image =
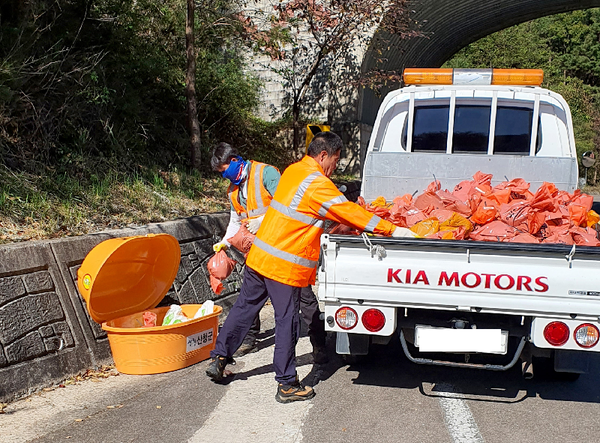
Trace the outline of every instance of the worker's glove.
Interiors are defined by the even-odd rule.
[[[228,247],[228,245],[223,241],[220,242],[213,245],[213,250],[216,252],[218,252],[222,250],[226,250]]]
[[[259,217],[248,220],[247,224],[247,228],[250,233],[255,234],[256,234],[264,218],[264,215]]]
[[[401,227],[396,227],[394,231],[392,233],[392,237],[397,238],[403,238],[409,237],[414,238],[418,238],[419,236],[409,229]]]

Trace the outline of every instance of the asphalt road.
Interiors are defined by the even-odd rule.
[[[386,347],[375,346],[371,355],[359,363],[350,365],[334,354],[329,364],[322,367],[312,366],[308,338],[302,338],[297,348],[299,376],[314,387],[318,395],[311,401],[282,405],[274,400],[276,387],[271,366],[273,347],[272,318],[265,308],[260,352],[241,357],[232,369],[236,375],[226,384],[213,384],[204,374],[207,362],[166,374],[143,376],[122,375],[39,393],[8,405],[0,416],[0,441],[10,443],[31,441],[40,442],[316,442],[427,442],[496,443],[512,442],[543,443],[596,442],[600,433],[600,384],[596,382],[600,371],[600,356],[594,356],[592,373],[581,376],[577,382],[555,382],[538,378],[525,381],[517,368],[503,373],[414,365],[404,357],[397,341]],[[334,352],[334,342],[328,347]]]

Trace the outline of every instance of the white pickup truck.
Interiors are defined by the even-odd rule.
[[[337,333],[336,350],[339,354],[365,355],[371,343],[386,343],[397,333],[405,354],[413,363],[457,366],[505,371],[521,360],[523,375],[533,377],[533,366],[562,378],[574,378],[588,370],[590,352],[599,352],[600,300],[600,248],[546,244],[525,244],[450,240],[406,239],[324,234],[321,239],[322,259],[318,272],[319,298],[324,304],[326,329]],[[406,86],[387,95],[379,110],[365,157],[361,194],[367,203],[382,195],[388,201],[405,193],[423,192],[434,179],[449,190],[478,171],[493,174],[492,184],[520,177],[531,183],[532,193],[545,181],[572,193],[578,186],[578,169],[570,110],[562,96],[540,87],[543,73],[536,70],[405,70]]]

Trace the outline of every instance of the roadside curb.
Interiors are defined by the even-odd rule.
[[[90,318],[83,300],[77,290],[77,271],[89,251],[99,243],[110,238],[161,233],[168,233],[178,239],[181,249],[181,260],[175,282],[159,305],[198,303],[211,299],[221,306],[225,315],[237,297],[241,282],[242,265],[238,265],[230,277],[224,281],[224,290],[218,297],[212,292],[206,267],[207,260],[213,255],[212,246],[225,232],[229,214],[223,212],[192,217],[174,221],[54,240],[26,242],[0,246],[0,378],[4,381],[0,385],[0,402],[5,402],[58,382],[89,368],[111,363],[112,358],[106,332]],[[232,255],[241,263],[244,259],[232,250]]]

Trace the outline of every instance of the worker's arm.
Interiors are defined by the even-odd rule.
[[[230,216],[230,220],[228,225],[224,236],[221,241],[213,245],[213,250],[218,251],[224,248],[226,249],[231,246],[227,239],[232,238],[239,230],[241,226],[241,218],[232,207],[231,209]]]
[[[394,224],[379,217],[367,211],[355,203],[348,201],[345,197],[329,179],[323,176],[318,179],[320,182],[310,197],[309,205],[316,215],[340,223],[353,227],[359,230],[386,236],[391,236],[396,228]]]
[[[266,190],[273,196],[279,182],[281,175],[279,171],[274,166],[266,165],[263,170],[263,184]]]

